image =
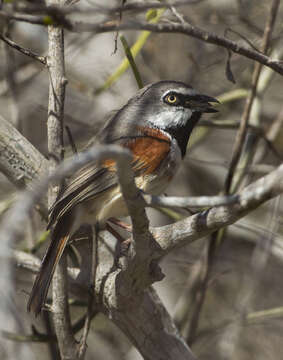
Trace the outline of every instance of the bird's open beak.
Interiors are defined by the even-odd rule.
[[[206,95],[196,95],[187,100],[186,103],[191,109],[204,113],[212,113],[217,112],[219,111],[215,109],[211,103],[220,103],[217,99]]]

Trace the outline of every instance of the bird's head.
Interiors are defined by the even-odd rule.
[[[160,81],[155,83],[148,85],[137,92],[137,94],[130,99],[127,104],[120,109],[113,118],[106,126],[106,142],[110,142],[114,139],[121,139],[136,134],[136,128],[155,128],[166,132],[176,139],[180,147],[183,157],[185,154],[187,145],[191,132],[203,113],[208,113],[217,112],[211,104],[219,101],[212,97],[200,93],[185,83],[174,81]]]
[[[202,94],[198,92],[190,86],[181,82],[173,81],[161,81],[156,83],[149,85],[141,90],[133,100],[132,104],[134,105],[135,111],[140,112],[141,119],[150,123],[156,127],[165,130],[173,128],[181,128],[186,127],[191,122],[193,127],[198,119],[199,119],[202,113],[212,113],[217,111],[211,103],[219,102],[218,100],[210,96]]]

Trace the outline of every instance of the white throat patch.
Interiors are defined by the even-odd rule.
[[[152,123],[151,124],[158,128],[163,129],[168,128],[168,126],[172,127],[176,127],[183,126],[187,123],[188,119],[192,116],[192,111],[188,108],[168,106],[167,110],[163,108],[162,110],[154,115],[154,121],[148,120]]]

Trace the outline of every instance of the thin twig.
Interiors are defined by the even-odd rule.
[[[25,55],[30,57],[38,61],[44,65],[45,67],[47,64],[46,57],[42,56],[39,55],[35,53],[28,49],[24,48],[17,44],[13,41],[2,34],[0,34],[0,39],[1,39],[7,44],[18,51]]]
[[[163,207],[168,208],[172,208],[177,207],[182,208],[191,207],[202,208],[216,206],[220,206],[232,204],[238,202],[238,195],[224,196],[210,196],[184,197],[162,196],[158,196],[146,194],[142,195],[146,205],[147,206],[155,208]]]
[[[65,127],[69,140],[72,150],[73,154],[77,154],[78,153],[76,145],[74,139],[72,135],[72,133],[69,126],[66,125]]]
[[[182,14],[179,13],[174,5],[171,5],[170,8],[172,12],[179,21],[184,24],[186,22]]]
[[[16,12],[10,13],[6,12],[2,10],[0,10],[0,18],[3,18],[7,20],[13,20],[22,22],[26,22],[31,24],[40,25],[46,26],[48,24],[44,21],[44,17],[42,16],[38,16],[30,15],[15,13]]]
[[[250,40],[240,33],[234,30],[235,29],[227,28],[225,32],[225,33],[230,32],[231,32],[237,35],[245,41],[249,46],[255,50],[255,51],[260,52],[259,49],[258,50]]]
[[[14,126],[20,131],[22,126],[21,121],[19,103],[19,89],[17,85],[17,78],[15,74],[16,67],[15,54],[12,50],[10,46],[5,42],[4,46],[5,58],[5,78],[7,85],[9,93],[10,111],[10,117]],[[9,22],[6,27],[5,35],[3,34],[2,36],[11,36],[14,26],[14,22]]]

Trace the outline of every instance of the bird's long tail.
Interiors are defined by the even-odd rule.
[[[32,288],[27,306],[27,310],[30,312],[31,311],[37,316],[41,311],[46,299],[48,291],[56,266],[60,259],[65,248],[70,235],[69,232],[70,227],[66,223],[65,219],[60,219],[56,225],[53,232],[51,242],[48,248],[42,261],[41,266],[34,283]]]

